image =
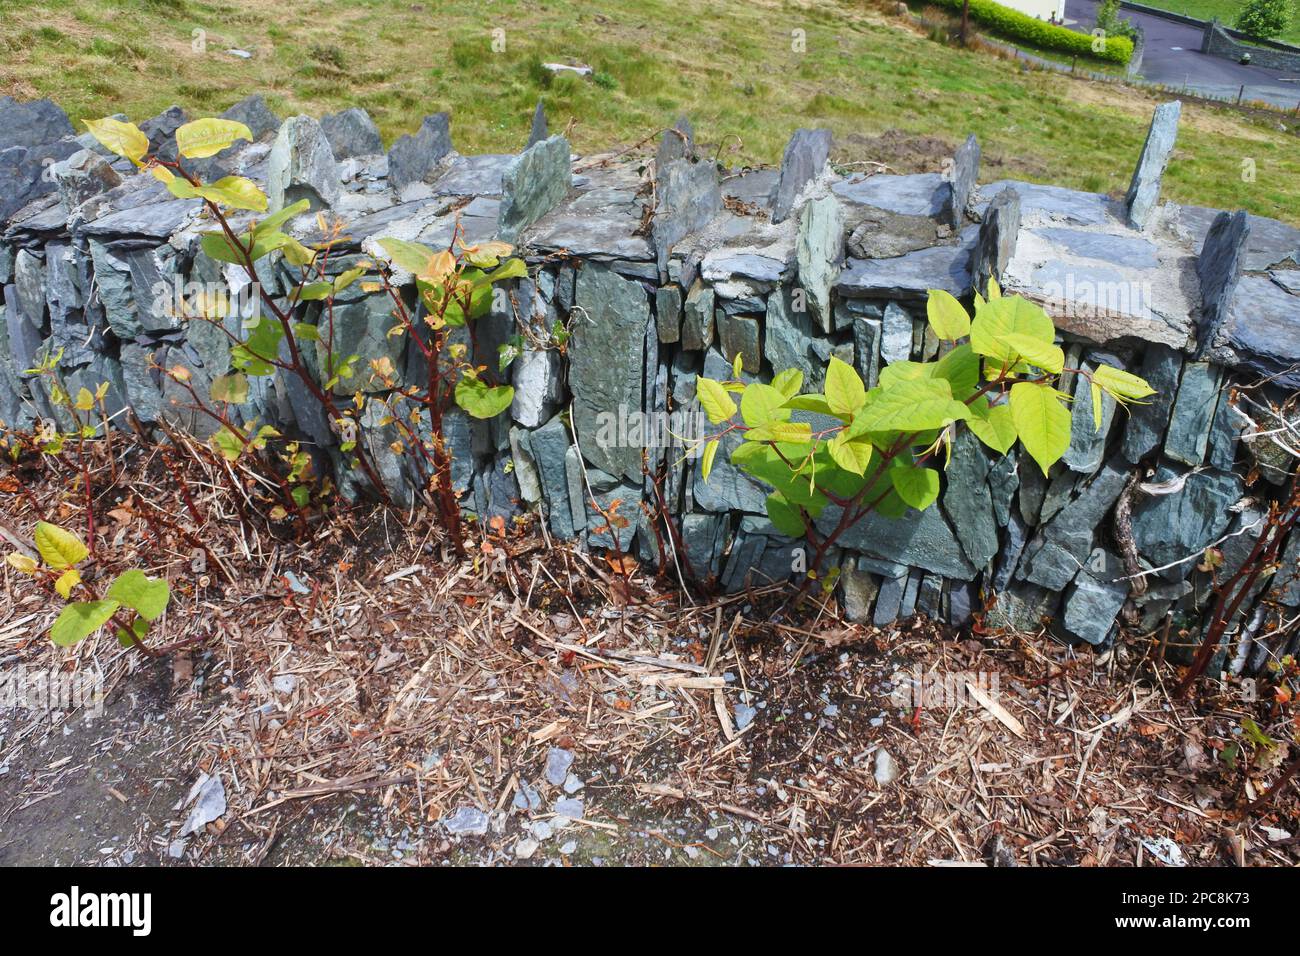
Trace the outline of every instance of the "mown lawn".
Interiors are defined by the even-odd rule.
[[[1245,4],[1244,0],[1140,0],[1146,5],[1178,13],[1198,19],[1207,20],[1217,17],[1225,24],[1231,27],[1235,27],[1236,18]],[[1289,43],[1300,44],[1300,16],[1293,16],[1292,21],[1284,33],[1275,39]]]
[[[544,96],[553,130],[568,127],[576,149],[586,153],[639,141],[686,112],[702,142],[713,144],[731,165],[775,162],[794,127],[824,125],[835,130],[842,160],[881,160],[906,167],[909,157],[881,145],[907,138],[948,150],[973,131],[985,147],[984,179],[1011,176],[1117,193],[1126,189],[1155,99],[1130,90],[1026,70],[1013,62],[936,43],[860,0],[591,0],[580,5],[548,0],[484,0],[476,5],[429,0],[315,0],[310,4],[277,4],[254,0],[6,0],[0,27],[0,94],[54,97],[77,119],[122,112],[139,121],[177,102],[193,114],[216,113],[249,92],[263,92],[278,112],[318,114],[357,104],[370,110],[388,141],[415,128],[424,114],[450,108],[456,145],[463,151],[517,151],[525,141],[532,107]],[[1185,111],[1177,155],[1167,178],[1167,195],[1180,201],[1237,208],[1300,223],[1300,154],[1293,135],[1227,111],[1192,106]],[[597,81],[550,75],[540,64],[570,59],[595,68]],[[1242,182],[1244,159],[1255,161],[1255,182]],[[254,53],[247,61],[228,54],[230,47]]]

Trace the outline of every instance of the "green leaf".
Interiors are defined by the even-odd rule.
[[[117,628],[116,635],[120,646],[128,648],[144,638],[149,631],[149,622],[140,617],[136,617],[130,624],[130,633],[124,628]]]
[[[864,475],[873,455],[873,447],[867,440],[850,438],[845,431],[841,431],[825,445],[827,452],[839,467],[856,475]]]
[[[899,382],[910,381],[933,377],[936,362],[929,364],[907,360],[900,360],[888,364],[881,369],[879,375],[879,387],[886,388]]]
[[[258,222],[252,229],[252,234],[259,237],[274,232],[291,219],[306,212],[310,209],[310,200],[302,199],[288,206]]]
[[[787,399],[783,393],[772,386],[756,383],[748,386],[742,396],[740,407],[743,422],[752,428],[773,421],[786,421],[791,417],[792,411],[784,406]]]
[[[69,599],[72,589],[82,581],[81,576],[79,571],[75,568],[68,568],[61,574],[55,582],[54,586],[57,593],[66,600]]]
[[[88,554],[87,548],[76,535],[57,526],[40,520],[35,527],[34,539],[37,550],[45,564],[53,570],[61,570],[74,566],[86,558]]]
[[[854,419],[852,433],[898,431],[907,433],[944,427],[954,421],[970,418],[970,412],[966,405],[953,399],[951,388],[946,379],[925,378],[912,381],[901,381],[873,390],[872,398]]]
[[[198,187],[195,191],[198,195],[215,203],[237,209],[256,211],[264,211],[268,205],[268,198],[253,181],[245,177],[227,176],[210,185]]]
[[[65,647],[74,645],[97,630],[111,619],[120,606],[117,601],[109,599],[73,603],[64,608],[52,627],[50,634],[54,644]]]
[[[214,378],[210,388],[210,394],[212,399],[233,404],[242,404],[248,400],[249,385],[247,376],[241,373],[236,372]]]
[[[160,578],[150,578],[137,568],[123,573],[116,578],[105,595],[110,599],[133,609],[143,618],[148,621],[155,621],[165,610],[169,601],[169,586],[167,580]]]
[[[696,381],[696,396],[712,424],[719,424],[730,420],[736,412],[736,406],[734,401],[719,382],[699,376]]]
[[[1099,365],[1092,374],[1092,382],[1120,403],[1139,400],[1155,394],[1155,390],[1143,379],[1123,370],[1105,365]]]
[[[848,416],[837,416],[831,409],[825,396],[821,394],[810,394],[792,396],[786,403],[786,407],[795,410],[803,410],[840,418],[844,420]]]
[[[1022,335],[1045,345],[1051,345],[1055,336],[1055,328],[1051,320],[1040,307],[1019,296],[991,300],[978,311],[971,328],[970,343],[976,353],[992,358],[999,364],[1012,365],[1019,354],[1006,340],[1006,336],[1012,334]]]
[[[455,400],[458,405],[474,418],[483,419],[491,419],[508,409],[513,401],[514,391],[513,386],[503,385],[491,387],[475,376],[465,375],[456,383]]]
[[[979,358],[969,344],[962,344],[954,348],[931,366],[933,377],[942,378],[949,381],[954,399],[965,400],[974,392],[979,383]]]
[[[1046,343],[1021,333],[1012,332],[1004,335],[1002,341],[1029,364],[1051,374],[1060,374],[1064,365],[1064,354],[1061,348],[1051,343]]]
[[[279,343],[283,336],[283,328],[279,322],[263,314],[249,329],[249,334],[243,343],[232,348],[231,353],[231,362],[234,367],[255,376],[269,375],[275,370],[272,361],[278,359]]]
[[[1103,418],[1103,393],[1101,388],[1094,380],[1090,384],[1090,395],[1093,414],[1094,428],[1094,432],[1100,431]]]
[[[852,367],[835,356],[831,356],[827,370],[825,392],[829,407],[835,414],[852,415],[862,407],[866,397],[866,389],[860,377]]]
[[[920,511],[929,507],[937,498],[940,484],[938,472],[930,468],[917,466],[899,457],[891,462],[889,476],[894,489],[902,500],[908,505]]]
[[[484,281],[491,284],[515,278],[522,278],[528,275],[526,263],[523,259],[515,258],[506,261],[486,275]]]
[[[930,326],[940,340],[955,341],[969,334],[971,327],[970,319],[966,311],[955,297],[943,290],[929,290],[927,302],[927,315]]]
[[[400,269],[413,275],[421,275],[426,271],[435,254],[433,250],[421,244],[394,238],[378,239],[378,244],[389,257],[392,264]]]
[[[967,425],[973,434],[984,444],[1000,454],[1005,454],[1014,444],[1017,437],[1016,428],[1008,404],[990,405],[984,397],[971,404],[972,415],[967,421]]]
[[[776,374],[772,382],[772,387],[783,394],[787,400],[796,396],[802,386],[804,377],[800,369],[790,368]]]
[[[148,137],[134,124],[117,120],[110,117],[98,120],[84,120],[84,124],[98,142],[114,154],[128,159],[138,164],[148,150],[149,144]]]
[[[745,431],[745,441],[760,442],[773,441],[777,442],[804,443],[811,441],[811,425],[806,422],[770,421]]]
[[[212,443],[225,460],[233,462],[237,460],[243,452],[246,444],[228,427],[223,425],[210,439]]]
[[[187,123],[178,128],[175,133],[177,148],[181,156],[194,159],[210,157],[227,148],[239,139],[252,141],[252,133],[246,125],[232,120],[217,118],[206,118]]]
[[[797,507],[793,505],[778,493],[768,494],[766,501],[766,508],[769,519],[777,530],[790,537],[799,538],[804,536],[806,529]]]
[[[317,301],[324,300],[335,292],[333,282],[326,280],[319,280],[302,285],[294,289],[290,299],[295,302]]]
[[[709,441],[706,445],[702,457],[702,468],[701,472],[703,480],[707,483],[710,476],[719,445],[719,440],[715,439]]]
[[[1070,443],[1071,415],[1060,400],[1056,390],[1046,385],[1027,383],[1015,383],[1010,390],[1010,411],[1016,430],[1024,447],[1039,465],[1045,475],[1066,451]]]

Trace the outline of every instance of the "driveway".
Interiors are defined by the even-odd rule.
[[[1130,10],[1122,10],[1120,14],[1145,32],[1146,45],[1141,68],[1143,78],[1177,90],[1181,88],[1217,97],[1235,99],[1244,83],[1244,100],[1261,100],[1286,109],[1293,109],[1300,101],[1300,71],[1288,72],[1243,65],[1230,60],[1199,53],[1203,30],[1182,23]],[[1098,0],[1066,0],[1066,19],[1077,21],[1072,28],[1085,32],[1090,31],[1095,23]]]

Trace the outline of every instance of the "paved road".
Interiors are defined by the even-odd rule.
[[[1253,66],[1242,65],[1233,61],[1200,53],[1202,29],[1131,10],[1121,10],[1122,15],[1142,28],[1145,34],[1146,45],[1140,73],[1145,79],[1174,88],[1182,88],[1222,98],[1236,98],[1242,85],[1246,86],[1244,98],[1265,101],[1286,109],[1293,109],[1300,101],[1300,71],[1290,73]],[[1079,22],[1072,27],[1088,32],[1095,23],[1098,0],[1066,0],[1066,18]]]

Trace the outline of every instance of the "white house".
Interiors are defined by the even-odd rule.
[[[1004,5],[1042,20],[1054,20],[1058,23],[1064,22],[1065,12],[1065,0],[997,0]]]

